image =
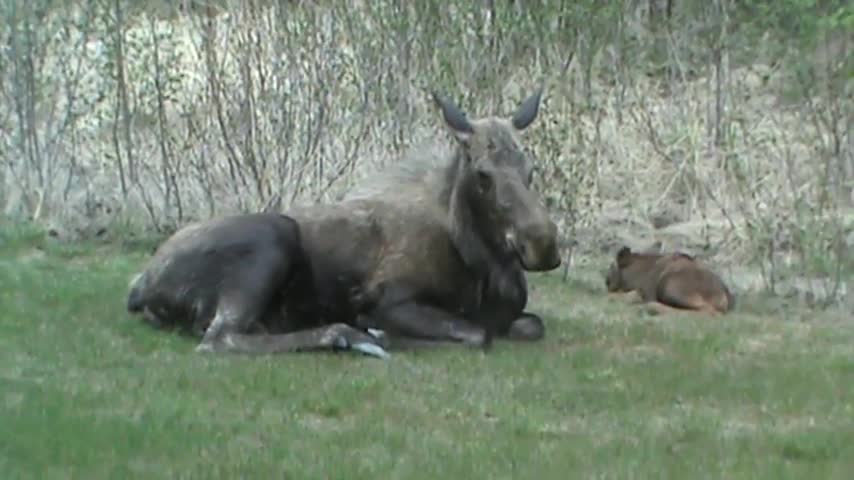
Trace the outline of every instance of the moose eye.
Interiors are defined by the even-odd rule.
[[[481,193],[485,193],[489,191],[493,184],[492,175],[485,171],[481,170],[477,172],[477,176],[478,186]]]

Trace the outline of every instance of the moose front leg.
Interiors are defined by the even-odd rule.
[[[545,337],[545,327],[543,321],[538,315],[525,311],[528,301],[528,286],[525,274],[521,269],[513,267],[506,269],[498,269],[492,272],[485,293],[481,310],[482,321],[478,322],[488,326],[496,336],[518,341],[538,341]]]
[[[434,306],[422,304],[415,301],[404,301],[394,305],[376,310],[369,315],[363,315],[359,317],[360,327],[370,327],[379,329],[389,336],[391,346],[401,345],[412,346],[428,345],[432,342],[452,342],[463,345],[489,348],[490,340],[484,328],[471,322],[460,316]]]

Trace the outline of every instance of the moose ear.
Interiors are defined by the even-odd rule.
[[[529,126],[535,119],[538,113],[539,106],[543,91],[541,87],[537,92],[530,96],[521,103],[511,120],[512,125],[518,130],[523,130]]]
[[[446,124],[457,139],[464,143],[468,141],[474,132],[473,127],[463,112],[452,102],[441,97],[435,90],[432,94],[433,101],[441,111]]]
[[[616,255],[616,262],[618,267],[623,268],[627,266],[630,258],[631,253],[632,253],[630,248],[626,246],[622,246],[619,250]]]

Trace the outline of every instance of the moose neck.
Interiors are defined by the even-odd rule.
[[[458,146],[451,161],[446,170],[446,182],[441,195],[441,201],[446,210],[449,217],[450,232],[454,244],[468,267],[482,275],[488,275],[491,270],[498,268],[514,260],[503,259],[501,255],[493,250],[494,241],[484,237],[483,232],[478,227],[478,221],[475,217],[469,199],[468,186],[465,181],[466,155],[461,146]]]
[[[466,153],[458,146],[445,172],[445,183],[440,194],[440,202],[448,215],[451,238],[464,263],[471,272],[479,279],[480,285],[479,310],[489,311],[493,306],[506,314],[521,313],[527,301],[527,286],[524,274],[516,258],[507,258],[491,248],[494,243],[485,238],[480,230],[469,201],[465,183]]]

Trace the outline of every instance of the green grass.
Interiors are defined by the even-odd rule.
[[[549,330],[545,341],[531,346],[499,342],[491,353],[460,349],[395,354],[389,362],[347,354],[300,354],[271,357],[212,356],[195,354],[193,339],[155,331],[132,319],[123,311],[128,280],[147,256],[146,251],[108,245],[57,247],[30,230],[4,227],[0,240],[0,467],[3,479],[32,478],[338,478],[347,479],[728,478],[849,478],[854,468],[854,322],[837,314],[778,309],[773,316],[750,307],[723,319],[645,316],[631,306],[608,302],[598,286],[578,271],[566,285],[555,275],[532,276],[531,309],[544,314]]]

